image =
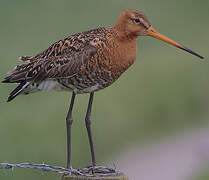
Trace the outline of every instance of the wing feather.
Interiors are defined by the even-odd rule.
[[[100,28],[88,31],[70,36],[62,40],[57,41],[44,51],[34,56],[23,56],[19,58],[21,60],[27,62],[27,63],[16,66],[13,70],[9,72],[9,76],[5,78],[4,82],[20,82],[23,80],[36,82],[41,81],[47,78],[54,78],[52,79],[60,78],[64,78],[69,77],[77,73],[79,69],[86,65],[89,60],[97,53],[98,47],[97,45],[102,42],[102,40],[104,37],[107,29],[103,28]]]
[[[19,82],[23,80],[36,82],[41,81],[45,79],[57,79],[70,77],[78,72],[82,65],[85,65],[97,51],[97,48],[93,46],[87,45],[86,45],[78,52],[74,52],[70,54],[63,56],[44,58],[39,59],[36,63],[32,62],[25,64],[17,66],[17,68],[11,72],[10,71],[10,76],[5,78],[11,82]]]

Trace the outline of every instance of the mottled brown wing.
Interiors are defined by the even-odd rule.
[[[28,72],[25,78],[27,80],[36,82],[37,81],[41,81],[45,79],[55,79],[66,78],[74,75],[79,72],[82,67],[84,67],[91,58],[97,51],[97,48],[93,46],[89,45],[86,45],[78,51],[74,51],[73,53],[55,57],[44,58],[44,61],[41,61],[41,58],[39,63]]]
[[[36,61],[31,61],[26,64],[22,64],[15,67],[15,69],[9,72],[9,76],[5,78],[4,82],[16,82],[27,81],[36,82],[41,81],[48,78],[51,79],[55,79],[66,78],[71,76],[79,72],[79,69],[86,65],[93,55],[97,52],[97,48],[88,44],[82,45],[84,46],[77,51],[72,51],[61,56],[52,57],[44,58],[37,59]]]
[[[75,34],[68,37],[64,39],[58,41],[54,43],[48,48],[40,53],[34,56],[22,56],[18,59],[22,61],[31,61],[29,62],[37,61],[42,58],[46,59],[47,58],[60,56],[64,56],[72,53],[80,51],[83,47],[91,41],[94,36],[92,36],[91,32],[97,32],[98,33],[96,28],[95,30],[86,31],[84,32]],[[96,33],[95,36],[97,35]]]
[[[102,43],[105,38],[108,29],[104,28],[100,28],[91,30],[80,33],[75,34],[64,39],[57,41],[44,51],[34,56],[23,56],[18,59],[23,61],[27,61],[27,63],[16,66],[13,70],[9,72],[9,76],[5,78],[4,82],[9,82],[14,83],[12,82],[33,81],[41,81],[47,78],[63,78],[71,76],[77,73],[82,66],[86,64],[97,51],[98,44]]]

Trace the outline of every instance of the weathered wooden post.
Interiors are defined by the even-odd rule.
[[[71,168],[71,174],[65,174],[62,176],[62,180],[128,180],[128,178],[120,171],[115,168],[108,167],[104,166],[97,166],[91,167],[93,166],[88,166],[88,167],[76,169]]]
[[[70,175],[64,176],[63,175],[62,180],[128,180],[128,179],[122,172],[121,174],[108,176],[102,177],[88,177],[76,175]]]

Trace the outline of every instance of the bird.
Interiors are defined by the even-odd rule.
[[[127,9],[120,13],[114,26],[110,27],[101,27],[71,35],[54,43],[45,50],[34,56],[22,56],[18,59],[23,62],[15,67],[15,68],[8,72],[8,76],[1,82],[6,83],[18,83],[17,87],[9,94],[7,101],[10,101],[20,94],[29,94],[45,90],[60,90],[72,92],[72,95],[66,119],[67,135],[67,158],[66,167],[71,168],[71,129],[73,120],[72,113],[74,102],[76,95],[86,93],[90,94],[85,119],[85,125],[87,130],[90,147],[92,168],[96,166],[96,161],[91,126],[91,115],[94,93],[111,85],[134,63],[137,55],[137,38],[141,36],[148,36],[156,38],[203,59],[204,57],[196,53],[190,49],[180,44],[161,34],[155,29],[152,26],[150,22],[144,14],[137,10]]]

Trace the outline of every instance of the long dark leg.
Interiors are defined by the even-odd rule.
[[[72,96],[69,109],[67,115],[66,119],[67,135],[67,168],[70,168],[71,154],[71,128],[73,120],[72,119],[72,112],[75,96],[76,95],[73,91]]]
[[[94,147],[92,138],[91,129],[91,112],[93,99],[94,93],[93,91],[91,94],[90,92],[90,96],[87,110],[86,115],[85,121],[88,134],[88,138],[89,140],[91,153],[92,161],[92,166],[96,166],[96,162],[95,158]]]

